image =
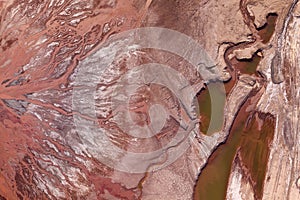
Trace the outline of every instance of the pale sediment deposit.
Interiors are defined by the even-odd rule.
[[[207,200],[234,199],[300,199],[299,136],[299,90],[300,4],[297,0],[178,0],[81,0],[38,0],[18,1],[0,1],[0,199],[12,200],[17,199],[146,199],[150,200],[171,199],[202,199]]]

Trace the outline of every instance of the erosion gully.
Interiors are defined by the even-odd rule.
[[[269,147],[274,135],[275,121],[272,115],[260,113],[255,111],[247,112],[246,109],[250,104],[251,95],[240,109],[231,128],[229,135],[224,143],[220,144],[210,157],[200,174],[194,189],[194,200],[221,200],[226,198],[227,187],[233,162],[240,162],[244,177],[249,180],[255,194],[255,199],[262,199],[263,188],[270,149]],[[234,58],[229,61],[232,67],[233,77],[230,81],[224,84],[227,96],[235,84],[238,73],[254,75],[260,76],[256,70],[261,58],[256,53],[250,60],[238,60]],[[210,123],[211,111],[211,102],[208,90],[202,90],[197,97],[198,98],[201,121],[200,130],[202,134],[210,135],[222,129],[222,123],[217,125],[208,132],[208,127]],[[262,42],[268,44],[274,31],[277,17],[276,13],[267,15],[267,24],[256,30]],[[218,111],[223,114],[218,120],[223,121],[224,112],[222,106]],[[217,84],[212,83],[212,87],[217,87]],[[244,44],[245,46],[250,44]],[[217,90],[218,88],[213,88]]]

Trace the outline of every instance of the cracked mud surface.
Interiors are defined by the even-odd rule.
[[[212,200],[225,199],[300,199],[299,136],[299,89],[300,5],[297,0],[190,0],[184,1],[160,0],[6,0],[0,2],[0,199],[12,200],[16,199],[120,199],[177,200],[196,199]]]

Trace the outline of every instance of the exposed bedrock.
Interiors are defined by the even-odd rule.
[[[274,138],[269,147],[267,171],[263,181],[262,199],[299,199],[300,176],[298,142],[299,122],[299,33],[300,29],[298,1],[286,0],[205,0],[201,1],[141,0],[86,0],[80,1],[51,0],[13,1],[0,1],[0,195],[0,199],[149,199],[192,199],[195,192],[195,184],[212,155],[227,139],[244,103],[249,101],[249,111],[273,115],[276,123]],[[245,199],[254,197],[257,190],[253,173],[246,174],[244,152],[238,150],[231,167],[227,193],[228,199]],[[217,114],[214,105],[223,106],[221,129],[210,134],[201,133],[199,126],[204,120],[196,97],[203,94],[203,90],[209,90],[212,106],[211,125]],[[247,73],[236,66],[241,63],[252,63],[258,56],[260,63]],[[211,84],[219,84],[216,90]],[[224,101],[224,105],[218,104],[220,99]],[[260,118],[257,123],[263,124]]]

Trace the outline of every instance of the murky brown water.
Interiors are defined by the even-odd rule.
[[[267,24],[262,27],[263,28],[257,29],[259,30],[258,33],[260,36],[263,42],[264,43],[268,43],[270,40],[275,30],[276,23],[278,16],[277,14],[269,14],[267,17]]]
[[[225,143],[220,145],[217,149],[211,156],[200,174],[195,188],[194,199],[207,200],[220,200],[225,199],[232,164],[237,155],[239,156],[245,175],[249,173],[251,184],[254,190],[256,199],[261,199],[269,152],[269,145],[273,139],[274,133],[274,119],[269,115],[258,113],[255,114],[246,112],[246,109],[250,102],[249,99],[242,107],[237,116],[232,127],[229,135]],[[236,73],[238,72],[242,74],[257,75],[256,69],[261,59],[256,53],[250,60],[238,60],[234,58],[231,62],[233,63],[235,73],[232,80],[225,84],[226,93],[231,90],[236,80]],[[203,91],[198,97],[200,109],[200,114],[203,120],[200,129],[203,133],[206,133],[210,120],[211,112],[209,95],[208,91]],[[274,14],[269,14],[267,18],[267,24],[258,30],[263,43],[268,43],[270,40],[275,30],[276,20],[278,16]]]
[[[249,104],[249,100],[241,109],[234,123],[229,136],[225,144],[220,145],[216,151],[212,155],[209,159],[207,164],[199,177],[195,190],[194,199],[208,200],[212,199],[214,200],[225,199],[226,195],[228,181],[231,169],[232,163],[235,157],[239,154],[242,164],[246,170],[244,173],[250,174],[252,184],[257,198],[260,200],[264,182],[269,152],[269,145],[273,138],[274,132],[274,120],[269,116],[261,114],[253,114],[245,111]],[[260,129],[259,127],[258,122],[263,120],[265,121]]]
[[[217,149],[211,156],[208,161],[207,164],[202,171],[197,182],[195,190],[194,199],[207,200],[211,199],[218,200],[225,199],[228,179],[230,174],[231,165],[237,150],[239,144],[241,139],[241,133],[243,129],[244,123],[245,125],[247,119],[248,113],[245,112],[247,106],[243,106],[242,110],[239,113],[234,124],[231,132],[225,144],[220,145]]]
[[[250,181],[254,189],[256,199],[261,199],[262,197],[263,185],[266,173],[266,167],[268,162],[268,158],[270,151],[269,146],[274,136],[274,132],[275,126],[274,119],[272,116],[260,113],[258,113],[251,118],[247,125],[246,130],[242,133],[241,140],[239,147],[239,155],[243,166],[247,171],[243,173],[250,174]],[[259,121],[264,124],[259,128]]]
[[[206,89],[201,91],[197,97],[199,106],[201,120],[200,125],[200,130],[203,134],[210,135],[221,130],[223,125],[224,117],[224,110],[225,100],[224,96],[225,96],[224,92],[225,92],[222,84],[220,83],[210,83],[209,88],[210,89],[206,88]],[[218,114],[213,115],[217,118],[214,118],[214,123],[210,123],[211,121],[212,116],[213,112]],[[212,105],[211,98],[215,98],[213,99],[217,101],[214,103],[214,107],[212,110]]]
[[[261,56],[260,58],[256,53],[251,59],[247,60],[241,60],[239,61],[235,60],[235,67],[240,73],[245,74],[250,74],[248,75],[256,74],[256,68],[261,60]]]

